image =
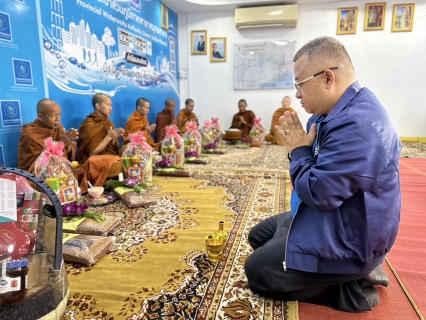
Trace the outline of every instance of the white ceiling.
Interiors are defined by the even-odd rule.
[[[177,13],[190,13],[206,11],[210,11],[231,10],[237,8],[249,7],[264,6],[276,5],[291,4],[305,4],[337,2],[342,0],[295,0],[291,1],[273,0],[160,0],[165,4]]]

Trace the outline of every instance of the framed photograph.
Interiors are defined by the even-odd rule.
[[[226,62],[227,49],[226,44],[226,37],[217,37],[215,38],[210,38],[210,49],[211,47],[210,56],[210,61],[213,62]]]
[[[396,4],[398,5],[394,5],[393,10],[392,27],[391,31],[394,32],[403,32],[412,31],[415,4]]]
[[[75,185],[68,185],[70,186],[63,187],[60,189],[61,201],[62,204],[70,202],[73,202],[77,200],[77,196],[76,187]]]
[[[161,22],[162,28],[168,29],[169,28],[168,15],[168,8],[162,4],[161,5]]]
[[[364,30],[368,31],[375,30],[383,30],[384,28],[385,17],[386,7],[386,3],[368,3],[366,4],[365,13]]]
[[[206,54],[207,52],[207,47],[205,44],[207,40],[207,31],[205,30],[198,30],[194,31],[191,31],[191,53],[194,55],[199,55]]]
[[[350,8],[339,8],[338,11],[337,35],[350,34],[356,34],[357,22],[358,8],[356,7],[352,7]]]
[[[128,178],[135,178],[139,180],[139,181],[143,181],[143,169],[140,167],[128,167],[126,173]]]

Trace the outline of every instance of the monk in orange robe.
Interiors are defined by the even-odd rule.
[[[62,141],[64,144],[64,149],[63,151],[64,157],[71,161],[74,159],[76,151],[76,143],[74,142],[78,137],[78,132],[76,129],[72,128],[67,132],[61,124],[61,108],[55,101],[46,98],[41,100],[37,104],[37,118],[34,122],[24,125],[21,131],[21,135],[18,147],[18,168],[27,171],[32,172],[35,161],[42,152],[45,146],[44,141],[51,136],[54,141]]]
[[[194,112],[193,113],[194,107],[194,102],[192,99],[188,98],[185,102],[185,108],[180,110],[180,111],[177,117],[178,119],[178,123],[179,133],[182,137],[186,130],[186,123],[192,121],[196,122],[198,128],[199,123],[198,119]]]
[[[290,107],[291,103],[291,100],[289,96],[285,96],[282,100],[281,105],[282,103],[282,107],[279,108],[274,112],[271,123],[270,133],[265,136],[265,140],[273,144],[277,144],[283,145],[283,143],[280,137],[275,134],[275,127],[276,125],[280,126],[279,118],[284,115],[284,112],[287,111],[292,112],[296,112]]]
[[[242,99],[238,102],[239,113],[238,113],[233,116],[232,123],[230,128],[236,128],[241,130],[242,132],[242,137],[248,137],[250,133],[250,131],[254,123],[255,114],[251,111],[247,109],[247,105],[246,100]]]
[[[150,103],[147,99],[143,98],[139,98],[136,102],[136,110],[132,113],[128,119],[124,129],[124,138],[122,150],[124,150],[125,146],[131,141],[128,138],[129,133],[134,133],[138,131],[142,131],[147,141],[147,142],[155,151],[159,151],[160,147],[159,143],[155,143],[152,138],[151,133],[156,129],[156,124],[149,125],[148,121],[147,116],[150,110]]]
[[[112,101],[106,94],[98,93],[92,98],[92,103],[95,111],[86,117],[79,130],[78,147],[78,152],[77,159],[80,164],[78,175],[79,180],[81,180],[80,186],[82,195],[88,190],[87,181],[89,181],[95,186],[103,186],[112,165],[117,161],[121,161],[119,154],[119,143],[118,138],[124,135],[124,129],[120,128],[114,129],[114,124],[108,118],[112,111]]]
[[[164,138],[166,134],[166,129],[165,131],[166,126],[169,126],[173,124],[176,125],[180,125],[179,121],[174,114],[175,108],[176,108],[176,104],[174,100],[170,98],[168,98],[165,102],[165,107],[162,111],[157,114],[156,123],[156,137],[155,141],[157,142],[161,142]]]

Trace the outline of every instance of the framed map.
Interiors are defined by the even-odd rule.
[[[289,41],[279,40],[281,41],[275,41],[244,44],[235,44],[235,59],[234,90],[272,89],[293,88],[294,74],[293,68],[294,66],[293,59],[295,52],[295,40]]]

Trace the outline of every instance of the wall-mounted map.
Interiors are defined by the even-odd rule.
[[[293,67],[294,63],[292,62],[295,52],[295,41],[276,41],[235,45],[235,66],[234,89],[239,90],[268,89],[289,88],[293,87],[294,78]]]

